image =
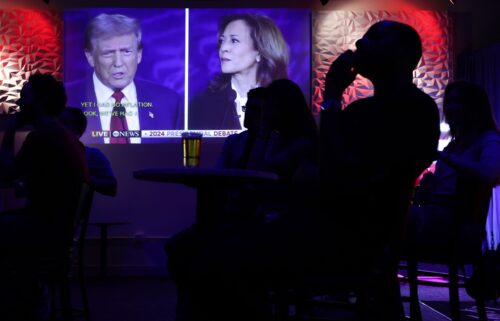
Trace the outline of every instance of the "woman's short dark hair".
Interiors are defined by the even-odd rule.
[[[307,136],[315,139],[317,130],[314,118],[308,105],[305,97],[302,91],[298,85],[289,79],[279,79],[272,82],[268,87],[268,93],[271,107],[276,109],[277,116],[279,114],[277,128],[285,137],[293,137],[298,135]]]
[[[261,60],[258,64],[257,75],[257,82],[259,86],[268,86],[274,79],[288,78],[289,50],[281,32],[273,20],[266,16],[258,14],[248,14],[236,14],[224,16],[219,23],[217,40],[221,36],[228,24],[234,21],[241,20],[250,28],[250,34],[256,51],[260,54]],[[221,74],[212,81],[209,87],[213,90],[219,90],[225,87],[228,83],[231,75],[225,74]]]
[[[64,86],[62,82],[57,80],[53,76],[49,74],[35,73],[29,77],[28,81],[30,84],[37,101],[41,103],[47,114],[52,115],[59,115],[64,108],[65,107],[67,98]]]
[[[494,130],[498,131],[498,127],[494,118],[491,105],[486,91],[480,85],[465,81],[457,81],[449,84],[448,85],[445,90],[443,107],[444,105],[445,115],[446,115],[446,106],[448,106],[451,92],[457,92],[460,98],[461,110],[462,114],[460,118],[461,124],[450,124],[450,127],[454,126],[458,126],[462,132],[468,133],[473,132],[479,133],[489,130]]]

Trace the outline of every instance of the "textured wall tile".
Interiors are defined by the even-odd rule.
[[[5,113],[11,108],[16,108],[15,102],[19,97],[20,89],[30,75],[36,72],[49,73],[53,74],[60,81],[62,77],[62,15],[53,11],[20,10],[0,10],[0,113]]]
[[[422,38],[423,44],[423,57],[414,73],[414,83],[434,99],[441,108],[444,93],[444,89],[451,76],[450,47],[451,22],[447,14],[443,12],[426,11],[394,12],[379,11],[373,12],[325,11],[313,13],[312,59],[313,71],[312,85],[313,89],[313,111],[318,112],[322,101],[322,90],[326,73],[331,63],[343,52],[348,49],[355,50],[355,43],[368,29],[371,25],[381,20],[393,20],[408,24],[415,28]],[[373,87],[370,81],[358,75],[354,83],[344,93],[344,103],[348,104],[357,99],[373,95]]]

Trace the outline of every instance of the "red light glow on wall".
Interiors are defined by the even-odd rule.
[[[446,13],[433,11],[412,10],[395,12],[379,11],[353,12],[349,11],[321,11],[313,14],[313,46],[312,53],[313,77],[312,81],[313,93],[313,111],[319,112],[323,92],[322,91],[325,76],[330,64],[343,52],[348,49],[355,50],[355,43],[368,29],[372,25],[381,20],[393,20],[408,24],[415,28],[421,37],[423,44],[423,57],[414,73],[414,83],[421,89],[432,97],[441,108],[445,88],[451,77],[451,46],[450,42],[451,26],[450,19]],[[344,93],[344,103],[347,104],[353,101],[373,94],[373,87],[370,81],[358,75],[354,83]]]
[[[16,107],[15,101],[18,99],[20,90],[22,86],[32,73],[39,72],[53,74],[57,79],[62,79],[62,39],[63,21],[60,13],[50,11],[16,9],[12,10],[0,10],[0,113],[6,113]]]

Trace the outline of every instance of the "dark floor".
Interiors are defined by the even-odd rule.
[[[166,277],[109,277],[107,278],[88,278],[87,282],[89,293],[92,321],[174,321],[176,293],[174,283]],[[448,306],[447,302],[448,296],[447,288],[426,286],[422,285],[419,290],[424,321],[437,321],[452,320],[447,316]],[[461,289],[460,298],[461,296],[463,321],[477,320],[473,300]],[[500,304],[496,308],[488,302],[489,320],[500,320]],[[337,315],[337,311],[331,308],[321,313]],[[404,296],[408,291],[406,284],[402,283],[401,291]],[[78,305],[78,296],[75,292],[74,301]],[[79,290],[75,285],[74,292]]]

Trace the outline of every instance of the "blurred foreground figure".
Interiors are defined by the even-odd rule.
[[[82,184],[89,181],[88,169],[83,147],[75,136],[58,121],[58,116],[65,106],[66,96],[63,84],[47,74],[36,74],[31,76],[22,89],[20,98],[17,103],[21,111],[14,115],[5,132],[0,152],[0,173],[3,180],[19,180],[25,188],[27,201],[25,208],[0,214],[0,245],[1,259],[0,302],[3,320],[25,320],[30,321],[36,319],[37,287],[37,264],[41,256],[58,251],[64,248],[71,232],[76,207]],[[27,125],[32,126],[33,130],[27,136],[18,153],[14,154],[14,140],[16,131]]]

